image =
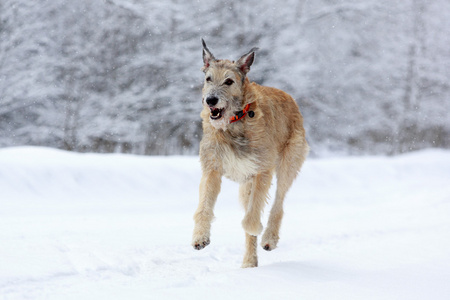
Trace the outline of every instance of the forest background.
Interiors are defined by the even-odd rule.
[[[150,155],[197,154],[199,141],[202,137],[200,116],[202,80],[201,37],[217,58],[235,59],[255,46],[260,47],[248,78],[258,83],[283,89],[295,98],[304,116],[308,139],[314,156],[365,154],[395,154],[431,147],[450,148],[450,50],[450,2],[445,0],[365,1],[298,0],[274,1],[265,0],[233,1],[188,1],[100,0],[54,1],[0,0],[0,147],[36,145],[82,152],[118,152]]]

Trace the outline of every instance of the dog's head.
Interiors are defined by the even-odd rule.
[[[206,46],[204,40],[202,40],[203,46],[203,59],[204,65],[202,70],[205,74],[204,84],[202,92],[202,103],[205,108],[209,109],[210,113],[210,122],[216,128],[220,128],[224,130],[229,123],[230,117],[234,116],[238,111],[242,110],[243,87],[246,74],[250,71],[250,67],[254,61],[256,48],[251,49],[249,52],[240,57],[237,61],[221,60],[216,59]]]

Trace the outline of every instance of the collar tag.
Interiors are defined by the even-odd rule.
[[[235,116],[230,117],[230,123],[233,123],[242,119],[243,118],[248,114],[250,118],[253,118],[254,116],[254,111],[249,111],[250,105],[251,107],[251,103],[248,103],[243,110],[238,112]]]

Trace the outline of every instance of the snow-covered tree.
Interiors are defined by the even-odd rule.
[[[450,119],[447,114],[450,109],[450,51],[450,3],[443,1],[408,0],[399,2],[370,0],[310,1],[303,0],[226,2],[214,0],[205,2],[124,0],[89,1],[0,0],[0,146],[25,145],[42,145],[78,151],[111,152],[125,152],[143,154],[196,154],[201,136],[200,101],[202,79],[200,38],[205,38],[216,57],[235,59],[254,46],[261,47],[249,77],[259,83],[284,89],[296,99],[302,111],[313,154],[320,155],[328,152],[349,153],[397,153],[428,147],[450,147]]]

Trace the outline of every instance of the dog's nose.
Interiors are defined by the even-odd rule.
[[[207,96],[206,102],[209,106],[213,106],[217,104],[219,99],[217,97],[213,96],[209,96],[208,98]]]

